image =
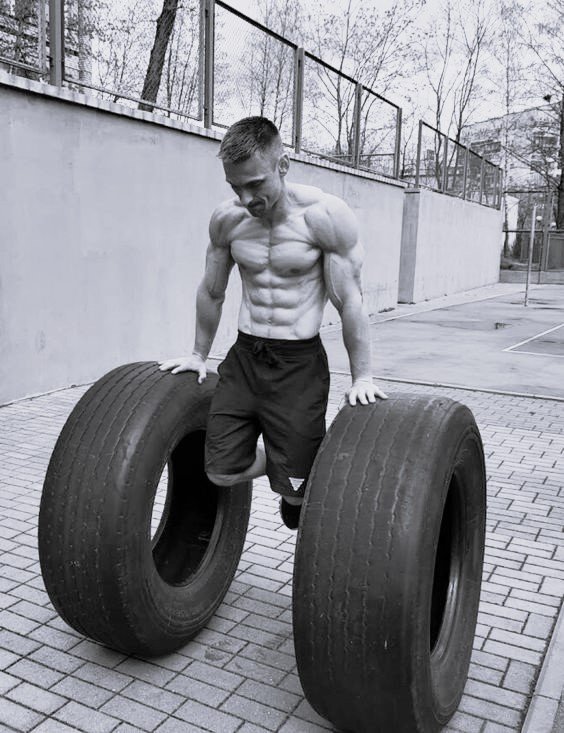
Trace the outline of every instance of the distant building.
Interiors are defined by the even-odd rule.
[[[546,188],[551,178],[555,178],[558,165],[560,103],[558,102],[490,119],[470,125],[463,131],[462,142],[502,167],[506,172],[505,189],[510,190],[532,191]]]

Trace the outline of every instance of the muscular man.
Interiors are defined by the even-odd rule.
[[[281,494],[280,509],[285,525],[296,529],[308,474],[325,431],[325,416],[329,386],[327,358],[319,336],[324,308],[329,298],[340,314],[344,343],[349,356],[352,384],[346,395],[351,405],[368,403],[387,396],[372,382],[368,317],[362,301],[361,282],[362,251],[354,215],[343,201],[314,187],[285,182],[290,162],[275,124],[262,117],[247,117],[231,126],[223,138],[219,153],[228,182],[237,196],[219,205],[212,214],[204,277],[197,292],[195,348],[191,356],[160,362],[161,370],[197,372],[199,384],[206,378],[206,360],[218,327],[230,271],[236,263],[242,279],[242,300],[239,315],[237,340],[219,367],[219,382],[212,401],[207,429],[205,466],[209,479],[219,486],[229,486],[267,473],[272,490]],[[265,452],[256,446],[262,432]]]

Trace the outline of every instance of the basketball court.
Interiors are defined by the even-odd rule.
[[[415,305],[399,305],[396,310],[371,316],[372,358],[374,375],[385,379],[515,393],[532,396],[564,397],[564,287],[560,285],[543,285],[530,287],[528,306],[524,305],[525,285],[498,284],[449,298],[443,298]],[[329,326],[322,333],[332,370],[348,372],[348,360],[338,326]]]

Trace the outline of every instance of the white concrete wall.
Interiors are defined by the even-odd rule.
[[[92,381],[114,366],[130,361],[181,355],[192,350],[195,292],[203,271],[209,215],[218,202],[231,195],[217,157],[218,135],[207,137],[173,124],[150,124],[151,114],[136,112],[117,114],[118,107],[3,74],[0,78],[0,169],[3,183],[0,199],[0,403],[65,386]],[[293,160],[289,179],[313,184],[342,196],[356,212],[366,250],[364,282],[367,305],[372,314],[397,303],[403,196],[403,188],[333,167]],[[222,352],[235,337],[240,282],[233,276],[213,352]],[[328,306],[324,323],[335,322],[337,314]]]
[[[428,190],[421,189],[405,191],[399,293],[399,302],[414,303],[498,282],[500,265],[501,237],[503,218],[502,212],[478,204]]]

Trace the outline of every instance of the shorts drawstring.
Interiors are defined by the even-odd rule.
[[[273,352],[269,344],[258,340],[253,343],[252,350],[253,355],[258,359],[256,360],[267,364],[269,366],[278,366],[282,364],[282,361],[275,352]]]

